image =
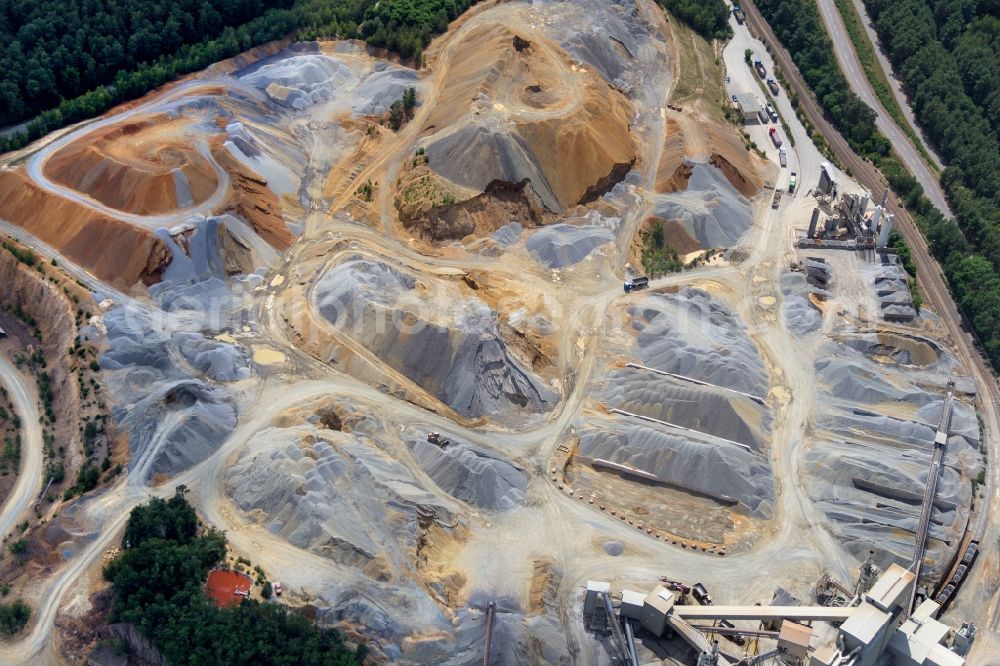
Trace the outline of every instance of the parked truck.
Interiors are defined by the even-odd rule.
[[[771,139],[773,143],[776,148],[781,148],[782,144],[782,140],[778,134],[776,126],[769,129],[769,134]]]
[[[786,149],[782,147],[779,150],[779,160],[781,168],[787,167],[787,156]]]
[[[761,79],[766,79],[766,70],[760,58],[754,58],[754,68],[758,74]]]
[[[788,193],[794,193],[796,187],[797,181],[797,172],[791,172],[790,177],[788,188]]]
[[[732,12],[734,17],[738,24],[743,24],[745,21],[745,17],[740,6],[734,3]]]
[[[624,286],[624,292],[629,293],[632,291],[648,288],[649,279],[645,276],[639,276],[641,277],[632,278],[625,281]]]
[[[779,95],[779,88],[776,82],[773,77],[768,77],[766,82],[768,87],[774,95]]]

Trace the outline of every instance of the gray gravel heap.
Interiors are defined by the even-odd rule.
[[[703,248],[728,247],[735,246],[752,225],[752,212],[749,200],[736,190],[719,169],[710,164],[695,163],[685,191],[658,195],[654,209],[654,215],[665,220],[679,220],[692,238],[696,239]]]
[[[250,378],[250,356],[245,348],[208,338],[199,333],[179,332],[173,335],[172,341],[186,361],[196,370],[217,381],[233,381]]]
[[[615,236],[610,228],[595,225],[579,226],[567,224],[555,224],[537,231],[528,238],[526,246],[533,258],[546,268],[561,268],[578,263],[586,258],[597,248],[604,244],[614,242]]]
[[[676,294],[651,294],[630,310],[634,327],[638,332],[638,353],[642,364],[653,368],[686,376],[755,395],[764,396],[768,393],[768,378],[762,361],[741,320],[723,304],[704,291],[688,288]]]
[[[417,279],[386,264],[361,257],[351,257],[329,270],[318,282],[316,289],[319,312],[337,327],[349,334],[391,366],[465,416],[475,417],[484,416],[503,417],[517,412],[540,413],[550,410],[558,399],[557,394],[510,354],[501,333],[498,313],[476,297],[468,297],[445,306],[428,302],[415,289]]]
[[[527,486],[527,478],[524,471],[490,453],[469,445],[453,442],[443,449],[424,440],[417,439],[408,442],[419,465],[438,486],[455,498],[487,510],[506,510],[520,505],[523,501]]]

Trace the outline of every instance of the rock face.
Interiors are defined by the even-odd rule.
[[[316,300],[321,316],[381,359],[464,416],[475,417],[515,412],[539,413],[551,410],[558,396],[511,354],[502,335],[498,314],[475,296],[458,293],[452,285],[441,287],[452,294],[449,299],[435,301],[421,297],[421,291],[433,286],[417,282],[414,276],[382,263],[355,255],[328,270],[315,286]],[[454,304],[446,309],[432,306],[433,302]]]
[[[73,201],[52,196],[29,180],[23,171],[0,169],[0,210],[4,219],[22,228],[109,284],[126,288],[138,282],[152,283],[158,281],[160,273],[170,260],[171,254],[166,245],[149,231],[103,215]]]
[[[593,72],[573,66],[562,48],[540,33],[516,35],[508,28],[494,23],[472,29],[455,48],[478,54],[476,58],[463,59],[449,67],[441,93],[425,126],[434,132],[425,144],[432,170],[462,187],[482,192],[494,180],[517,183],[527,179],[546,208],[552,212],[597,198],[622,179],[635,162],[636,152],[629,128],[634,110],[628,99]],[[515,43],[515,37],[530,44]]]
[[[152,116],[139,121],[108,126],[86,135],[56,152],[45,165],[45,174],[54,181],[87,195],[113,209],[142,215],[166,213],[200,203],[209,198],[219,184],[218,177],[210,162],[186,139],[192,121],[184,118],[171,119],[166,114]]]
[[[233,191],[232,201],[230,207],[236,214],[247,222],[256,234],[277,250],[282,251],[287,250],[292,244],[295,238],[283,220],[279,201],[273,190],[269,188],[267,180],[256,174],[247,167],[230,158],[229,153],[220,151],[219,155],[220,161],[230,174]]]

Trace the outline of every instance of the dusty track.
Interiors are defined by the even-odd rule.
[[[23,432],[21,465],[16,483],[4,503],[0,516],[0,535],[7,536],[26,509],[36,493],[40,492],[43,464],[43,438],[36,398],[21,373],[4,358],[0,356],[0,384],[6,387],[16,412],[20,416]]]

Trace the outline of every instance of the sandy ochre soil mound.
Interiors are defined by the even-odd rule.
[[[692,172],[691,162],[707,162],[720,170],[735,189],[748,198],[753,198],[763,184],[765,165],[746,149],[738,135],[728,126],[706,119],[696,121],[688,117],[679,115],[667,119],[664,148],[657,173],[656,190],[662,193],[678,192],[686,189]]]
[[[532,30],[514,30],[501,24],[487,24],[471,29],[453,48],[470,56],[452,61],[441,81],[439,97],[426,122],[425,131],[431,135],[426,145],[431,168],[457,185],[481,192],[494,180],[518,183],[527,178],[545,206],[554,211],[594,200],[623,178],[636,160],[636,149],[629,126],[635,112],[631,103],[594,72],[573,65],[559,45]]]
[[[219,150],[214,154],[219,163],[229,174],[233,192],[229,208],[248,223],[257,235],[277,250],[284,251],[291,247],[295,238],[283,219],[279,199],[272,189],[268,187],[267,180],[238,161],[227,150]]]
[[[27,178],[23,170],[0,169],[0,206],[4,219],[18,226],[56,249],[62,254],[90,271],[99,278],[113,284],[126,287],[141,281],[151,283],[158,281],[160,273],[170,260],[171,254],[165,243],[147,230],[106,216],[70,200],[55,197],[40,189]]]
[[[54,153],[45,166],[46,175],[54,181],[87,195],[111,208],[135,214],[161,214],[200,203],[209,198],[218,186],[218,179],[211,165],[186,138],[192,121],[182,118],[170,120],[163,116],[152,116],[137,122],[128,122],[100,129]]]

